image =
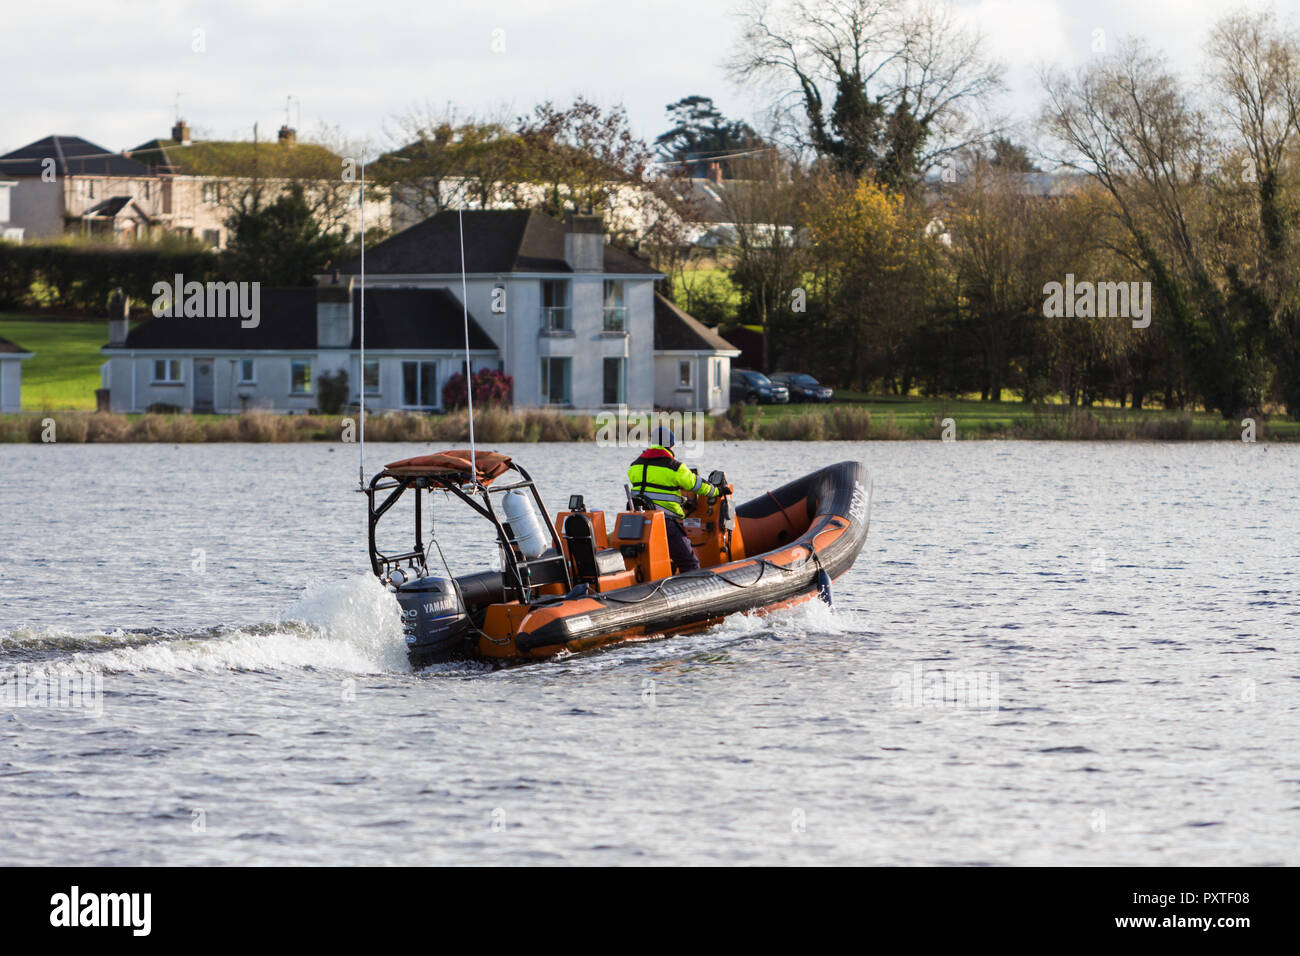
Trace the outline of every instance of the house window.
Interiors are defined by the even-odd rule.
[[[723,377],[723,363],[721,359],[714,359],[710,361],[712,376],[712,383],[711,387],[714,389],[721,389]]]
[[[611,332],[622,332],[626,330],[627,311],[624,296],[624,282],[619,280],[605,280],[604,285],[604,301],[603,330]]]
[[[542,328],[544,332],[568,331],[572,329],[568,291],[569,285],[568,280],[543,280],[542,285],[542,297],[541,320]]]
[[[688,360],[679,360],[678,384],[678,388],[683,389],[688,389],[692,387],[692,373],[693,363]]]
[[[220,231],[215,229],[205,229],[203,232],[203,241],[209,246],[213,248],[219,247],[220,243]]]
[[[572,404],[571,389],[571,358],[543,357],[541,361],[541,396],[544,404]]]
[[[94,181],[88,181],[88,198],[93,199],[95,198],[95,192]]]
[[[610,358],[603,359],[603,403],[607,405],[620,405],[625,403],[626,358]]]
[[[204,203],[212,205],[216,204],[219,199],[219,193],[218,184],[213,182],[205,182],[202,186],[202,199]]]
[[[433,408],[438,406],[436,363],[431,361],[408,361],[402,363],[403,377],[403,405],[412,408]]]
[[[311,361],[303,359],[291,360],[291,394],[300,395],[310,395],[312,390],[311,373]]]
[[[240,370],[239,384],[255,384],[255,360],[251,359],[240,359]]]
[[[376,360],[366,360],[364,368],[364,377],[365,391],[367,395],[376,395],[380,393],[380,363]]]
[[[153,380],[155,384],[172,384],[181,382],[181,362],[177,359],[163,359],[153,361]]]

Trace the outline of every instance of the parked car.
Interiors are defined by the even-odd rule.
[[[787,387],[792,402],[827,402],[831,400],[834,394],[832,389],[822,385],[810,374],[793,372],[779,372],[770,377],[773,382]]]
[[[730,391],[730,399],[732,403],[786,404],[790,399],[789,391],[785,386],[774,383],[763,374],[754,370],[742,369],[733,369],[731,374]]]

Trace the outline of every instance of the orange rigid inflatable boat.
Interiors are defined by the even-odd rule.
[[[368,485],[370,558],[373,572],[394,594],[400,606],[408,654],[415,665],[467,656],[501,661],[538,659],[636,639],[701,630],[734,613],[786,607],[816,597],[831,602],[831,582],[850,569],[862,548],[869,526],[872,485],[866,466],[852,460],[828,466],[734,507],[726,477],[716,472],[707,480],[725,492],[716,499],[687,496],[685,526],[702,566],[697,570],[675,574],[669,555],[664,513],[629,495],[626,508],[608,524],[604,512],[587,510],[581,495],[570,496],[568,508],[548,522],[539,490],[523,467],[496,452],[454,450],[390,463]],[[423,539],[433,520],[426,499],[436,491],[458,499],[494,526],[501,569],[453,577],[434,538],[428,554]],[[378,545],[378,523],[409,493],[413,494],[414,546],[388,553]]]

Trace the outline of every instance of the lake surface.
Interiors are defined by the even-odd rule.
[[[1300,864],[1299,447],[1233,444],[956,443],[710,443],[690,464],[725,468],[742,501],[824,464],[855,457],[871,466],[875,483],[870,536],[856,566],[836,584],[834,612],[817,603],[764,618],[736,617],[707,632],[503,670],[465,663],[411,672],[393,603],[368,573],[355,445],[0,445],[0,861],[13,864],[837,863],[842,864]],[[502,446],[530,468],[555,506],[581,490],[590,506],[616,507],[630,451],[583,445]],[[438,510],[439,537],[457,573],[484,566],[485,527],[449,505]],[[369,471],[428,446],[367,446]]]

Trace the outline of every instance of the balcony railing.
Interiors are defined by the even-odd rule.
[[[607,332],[626,332],[627,307],[623,306],[604,306],[603,330]]]
[[[570,315],[570,308],[566,306],[543,306],[540,311],[542,332],[558,332],[571,331],[572,327]]]

